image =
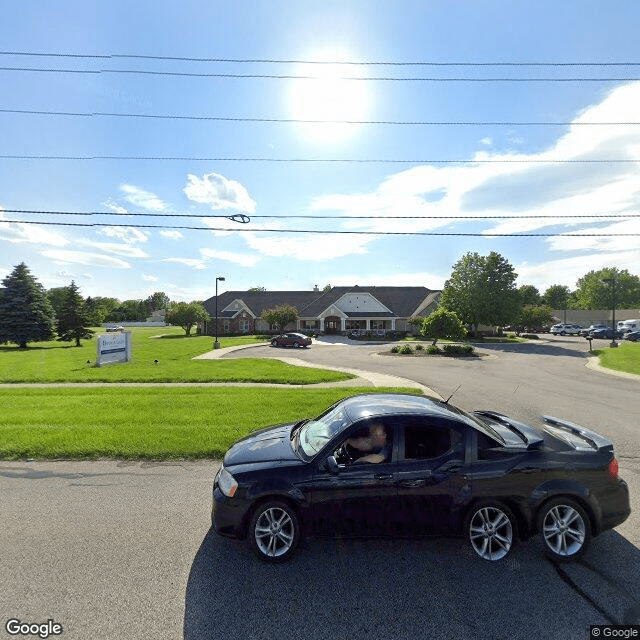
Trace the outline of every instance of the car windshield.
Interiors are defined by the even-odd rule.
[[[304,454],[309,457],[315,456],[329,440],[349,424],[349,420],[342,406],[338,406],[332,408],[328,411],[317,418],[306,423],[302,428],[299,435],[299,444]]]

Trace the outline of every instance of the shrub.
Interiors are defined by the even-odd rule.
[[[391,352],[394,353],[398,353],[401,347],[395,346],[391,348]]]
[[[436,345],[429,345],[426,350],[426,353],[432,355],[440,353],[440,348]]]
[[[525,339],[531,339],[535,340],[539,339],[539,336],[536,334],[531,334],[527,333],[525,334],[521,334],[521,337]]]
[[[422,344],[418,344],[415,346],[415,350],[418,351],[422,351],[423,349],[424,348]]]
[[[411,354],[413,353],[413,349],[410,345],[406,344],[399,348],[399,353],[404,354]]]
[[[443,346],[443,351],[448,355],[470,355],[474,353],[474,348],[470,345],[462,345],[448,344]]]

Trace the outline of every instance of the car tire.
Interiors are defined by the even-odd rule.
[[[294,347],[292,348],[296,348],[296,349],[300,347],[300,346],[299,342],[295,341],[292,346]]]
[[[271,346],[273,347],[277,347],[278,345],[277,339],[276,341],[274,338],[271,342]]]
[[[481,558],[488,561],[501,560],[509,554],[515,544],[517,530],[516,521],[510,509],[498,502],[482,502],[473,506],[468,515],[465,522],[465,532],[472,549]]]
[[[572,499],[563,497],[554,499],[544,505],[538,515],[537,525],[541,535],[545,552],[552,560],[560,562],[568,562],[580,558],[585,552],[590,542],[592,536],[590,519],[584,509]]]
[[[299,520],[295,511],[288,503],[275,500],[260,504],[255,510],[250,520],[249,533],[249,542],[253,551],[261,560],[273,563],[283,562],[289,559],[296,549],[300,536],[300,529]]]
[[[565,336],[566,335],[565,331],[561,331],[560,334],[561,336]]]

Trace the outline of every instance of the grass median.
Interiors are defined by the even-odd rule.
[[[263,426],[296,420],[317,415],[339,399],[361,392],[371,392],[372,388],[336,388],[314,389],[296,388],[259,390],[255,388],[223,387],[180,387],[164,388],[142,387],[113,387],[87,388],[72,387],[51,389],[33,388],[0,389],[0,459],[42,458],[89,459],[107,458],[130,459],[192,459],[222,456],[233,441]],[[399,391],[419,393],[416,389],[376,389],[376,391]]]
[[[640,343],[631,343],[626,341],[620,342],[618,348],[610,348],[594,350],[593,353],[599,356],[599,361],[601,366],[618,371],[640,375]]]

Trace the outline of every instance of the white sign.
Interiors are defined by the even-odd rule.
[[[117,362],[128,362],[131,358],[131,332],[114,332],[112,333],[99,335],[97,345],[97,366]]]

